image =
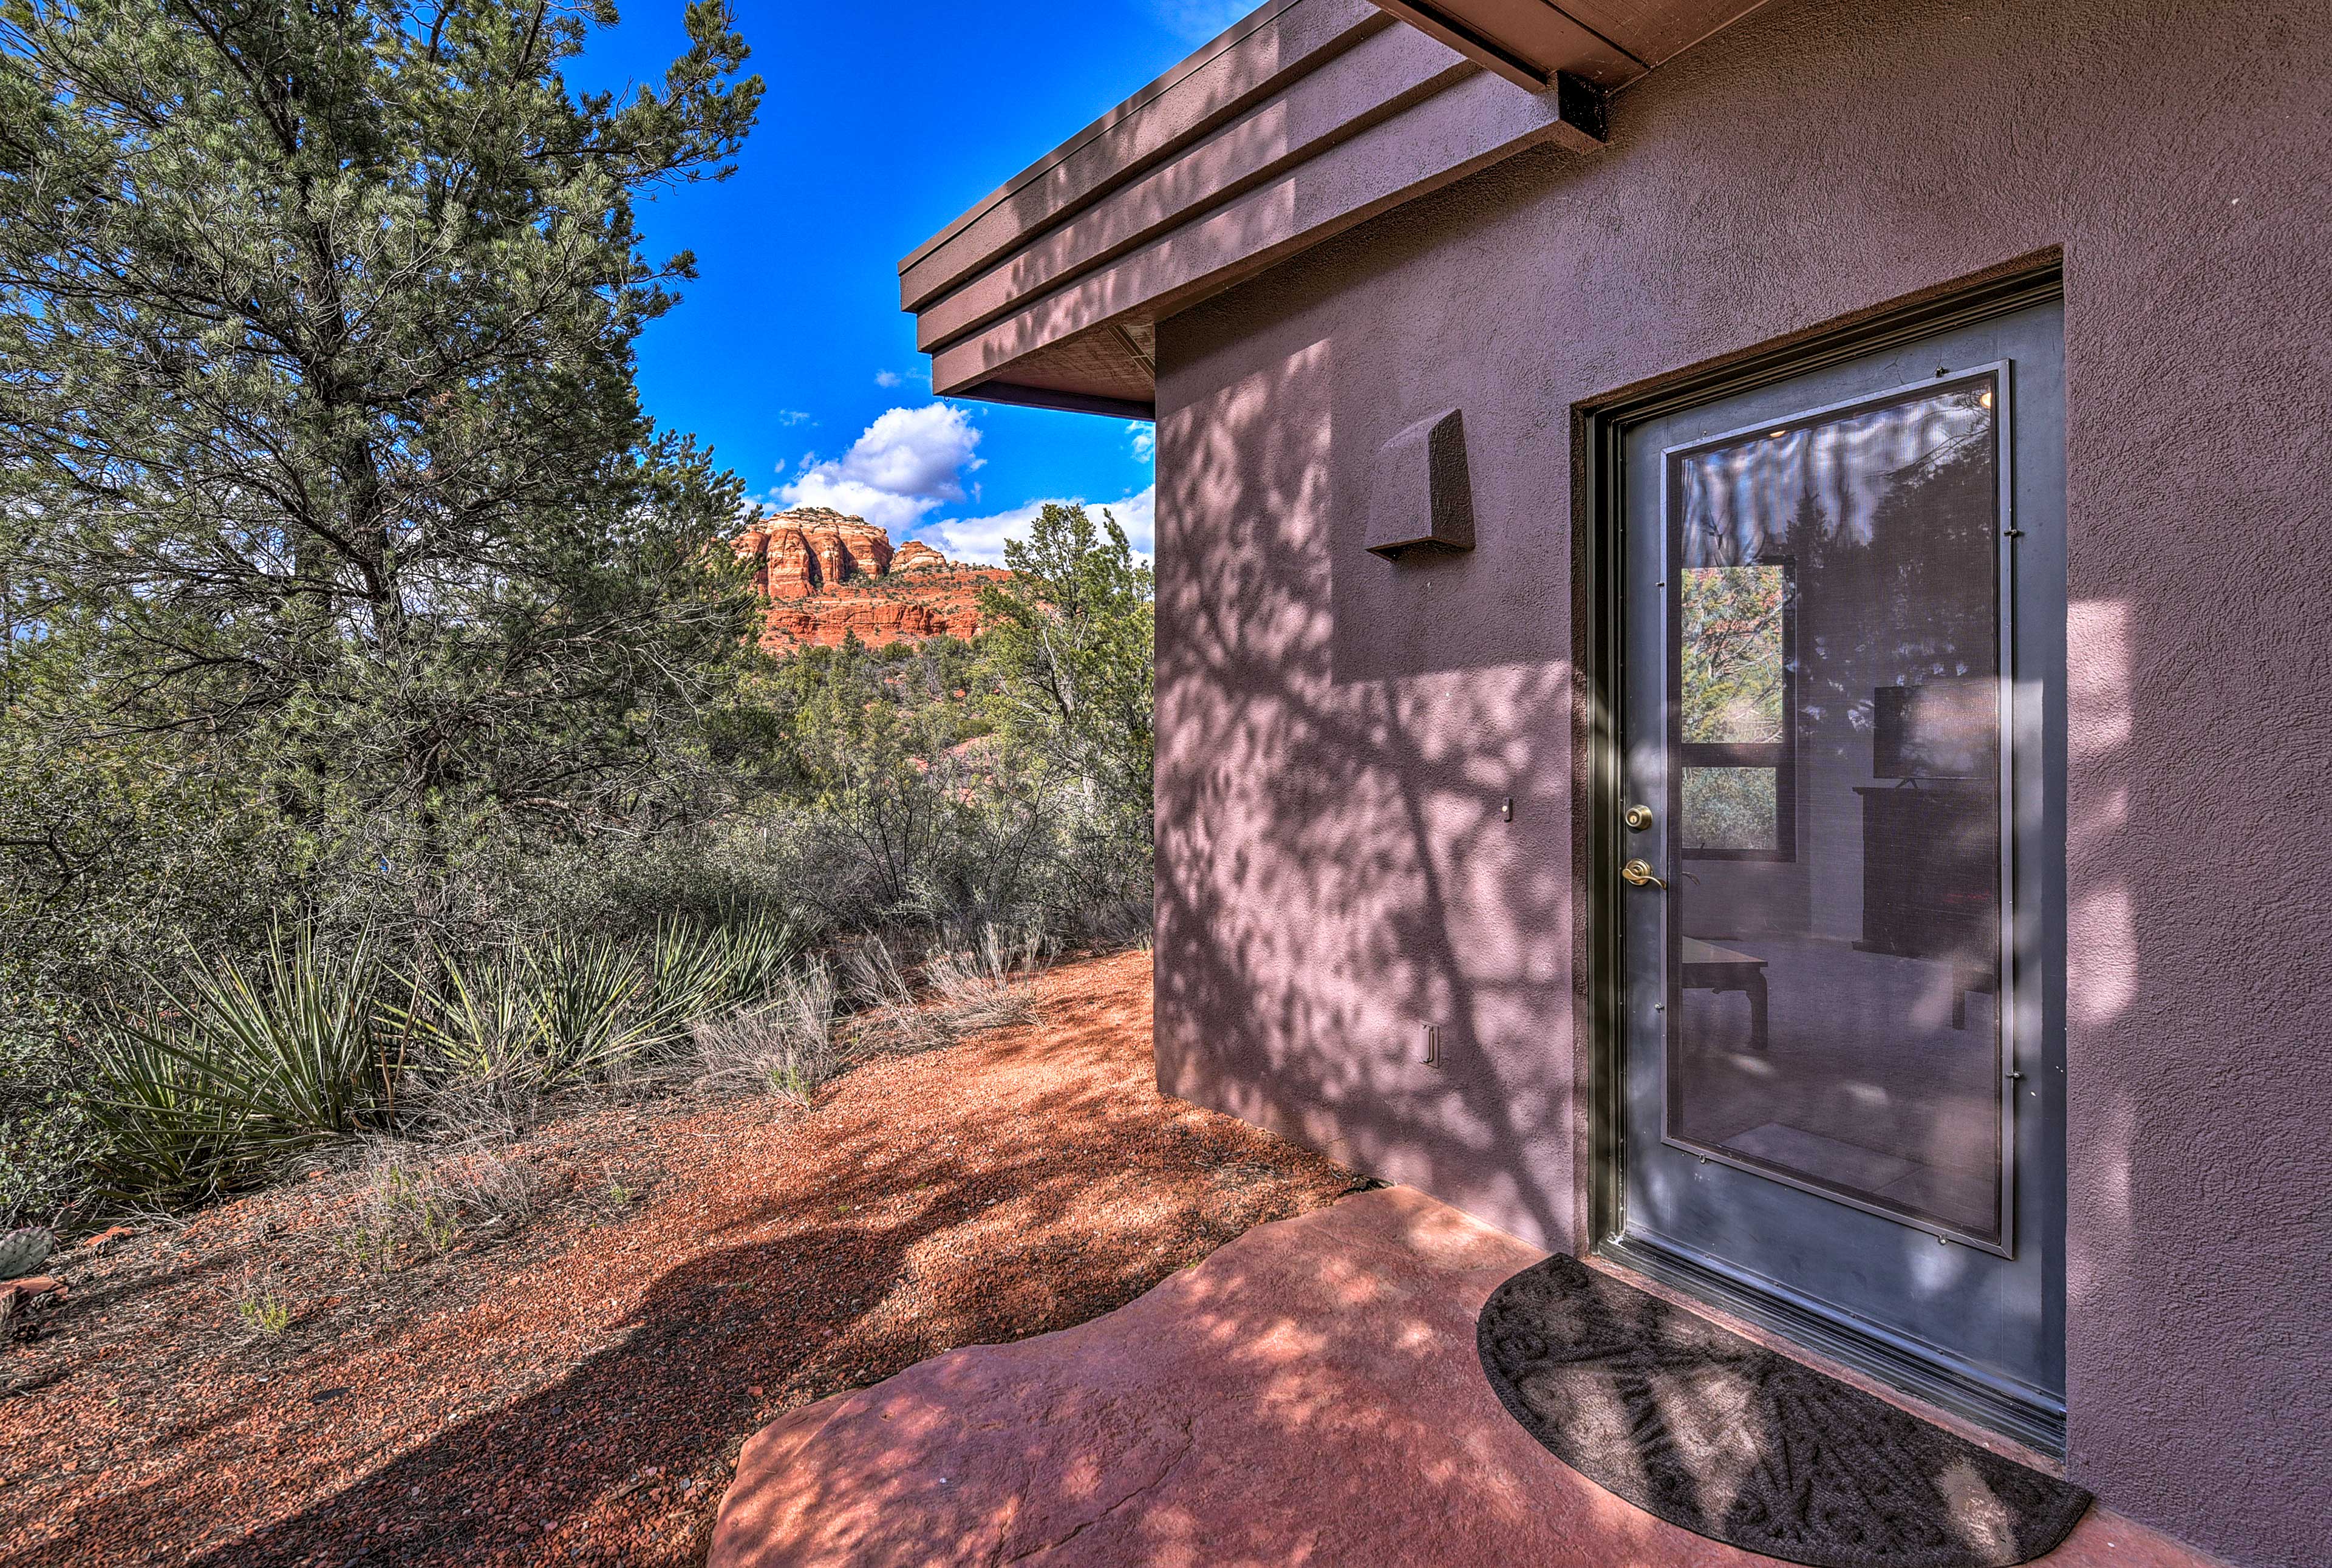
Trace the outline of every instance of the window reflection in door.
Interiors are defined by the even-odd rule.
[[[1687,857],[1790,859],[1795,848],[1793,574],[1786,560],[1744,565],[1687,566],[1681,573],[1678,722],[1681,733],[1680,849]]]
[[[1996,376],[1985,372],[1669,453],[1670,595],[1674,968],[1666,1084],[1668,1138],[1849,1201],[1995,1245],[2004,1237],[2005,1150],[2001,1058],[2000,478]]]

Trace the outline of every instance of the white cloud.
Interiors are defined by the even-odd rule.
[[[1155,454],[1155,426],[1147,421],[1132,421],[1126,427],[1134,458],[1141,462],[1153,462]]]
[[[1231,26],[1254,10],[1254,0],[1152,0],[1152,10],[1169,31],[1191,43],[1206,42]]]
[[[874,381],[878,387],[887,389],[895,387],[902,384],[903,378],[894,371],[882,368],[875,373]]]
[[[924,537],[951,559],[1001,566],[1005,539],[1021,536],[1041,510],[1044,502],[1037,502],[994,516],[942,521],[924,531]]]
[[[1073,498],[1049,498],[1033,501],[1007,512],[984,517],[941,521],[922,531],[951,559],[1001,566],[1006,540],[1022,538],[1047,504],[1085,504],[1096,515],[1104,507]],[[1105,505],[1124,531],[1134,551],[1147,559],[1154,551],[1154,485]]]
[[[975,453],[982,435],[962,408],[935,402],[918,408],[893,408],[877,418],[841,458],[822,463],[807,454],[798,477],[779,488],[779,498],[785,507],[822,506],[859,517],[898,534],[914,528],[941,505],[967,501],[963,476],[983,464]]]
[[[772,416],[780,426],[791,426],[812,421],[812,416],[807,411],[792,409],[779,409]]]

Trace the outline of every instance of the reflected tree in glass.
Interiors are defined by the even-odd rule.
[[[1680,584],[1679,717],[1684,764],[1681,784],[1682,839],[1687,852],[1782,853],[1782,770],[1791,739],[1788,623],[1792,575],[1783,564],[1687,567]]]

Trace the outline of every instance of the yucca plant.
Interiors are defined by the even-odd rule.
[[[422,971],[406,977],[403,999],[385,1006],[384,1023],[413,1044],[416,1062],[431,1080],[455,1079],[505,1108],[540,1089],[552,1063],[549,1020],[540,1002],[538,989],[525,967],[502,954],[460,960],[440,950],[435,953],[435,983]]]
[[[906,967],[882,937],[869,935],[846,954],[845,962],[851,1004],[856,1014],[855,1033],[858,1045],[880,1050],[913,1051],[933,1049],[953,1043],[954,1035],[944,1010],[924,1006]]]
[[[639,949],[598,936],[557,935],[509,949],[463,959],[439,951],[435,956],[435,980],[408,976],[404,999],[384,1009],[384,1023],[413,1039],[421,1067],[436,1088],[479,1092],[505,1110],[559,1087],[604,1078],[625,1060],[684,1029],[686,1009],[722,987],[720,949],[676,941]]]
[[[122,1029],[99,1047],[91,1118],[107,1135],[96,1172],[100,1190],[115,1200],[173,1207],[195,1203],[247,1184],[262,1176],[276,1153],[289,1154],[295,1148],[271,1149],[271,1140],[252,1125],[252,1108],[215,1091],[212,1077],[192,1041],[168,1046]]]
[[[737,953],[724,929],[686,922],[661,923],[648,945],[647,1027],[659,1045],[683,1034],[690,1022],[722,1011],[736,999]]]
[[[144,1015],[114,1018],[96,1051],[91,1113],[112,1140],[99,1177],[105,1189],[120,1199],[185,1201],[215,1195],[258,1179],[294,1152],[354,1130],[393,1099],[397,1065],[376,1027],[380,963],[368,934],[342,953],[329,951],[305,925],[289,939],[277,928],[264,960],[249,967],[192,956],[183,982],[148,973],[157,1005]]]
[[[795,978],[795,965],[806,947],[801,936],[790,922],[764,913],[730,922],[721,928],[729,953],[730,993],[725,999],[737,1005],[751,1005],[779,997]]]
[[[670,1043],[686,1037],[690,1025],[741,1007],[752,1007],[781,993],[802,945],[789,923],[770,916],[757,915],[715,926],[677,921],[660,925],[649,946],[650,987],[645,1027],[657,1043]]]
[[[542,1026],[542,1083],[547,1085],[595,1079],[663,1035],[653,999],[650,973],[636,951],[602,937],[556,936],[522,951],[521,959]]]

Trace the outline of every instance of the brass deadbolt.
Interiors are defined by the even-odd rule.
[[[1624,815],[1625,824],[1630,829],[1639,832],[1648,830],[1654,823],[1654,814],[1649,807],[1639,804],[1629,808]]]

